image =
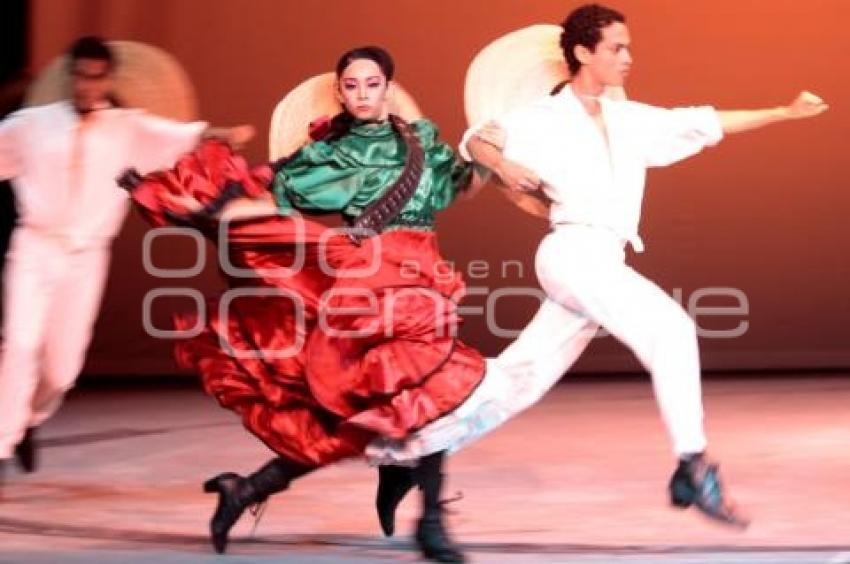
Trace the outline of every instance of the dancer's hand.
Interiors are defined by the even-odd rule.
[[[234,149],[238,149],[245,145],[249,141],[253,138],[256,132],[255,128],[252,125],[245,124],[232,127],[229,130],[227,141]]]
[[[234,149],[239,149],[255,135],[255,127],[245,124],[243,125],[228,127],[211,127],[206,130],[203,135],[204,140],[212,138],[220,140],[228,144]]]
[[[498,167],[494,171],[505,186],[510,190],[520,192],[531,192],[542,188],[542,182],[539,176],[529,169],[519,164],[503,158]]]
[[[796,119],[812,117],[816,116],[826,111],[829,107],[819,96],[807,91],[802,91],[796,98],[786,109],[788,117],[792,119]]]
[[[788,106],[778,106],[764,109],[748,110],[726,110],[717,112],[724,134],[731,134],[758,129],[768,125],[794,120],[813,117],[826,111],[829,107],[823,100],[811,92],[803,91]]]
[[[491,145],[500,150],[504,149],[506,138],[506,133],[500,125],[494,121],[489,121],[475,133],[475,136],[482,141]]]
[[[194,213],[199,211],[203,208],[203,204],[198,200],[192,196],[187,194],[181,194],[179,195],[168,192],[161,193],[161,198],[172,211],[183,210],[188,214]]]

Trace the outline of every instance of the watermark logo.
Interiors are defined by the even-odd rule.
[[[357,248],[348,243],[349,229],[326,229],[309,245],[291,242],[303,240],[308,232],[303,218],[295,214],[287,228],[293,230],[285,245],[287,265],[267,268],[243,265],[233,259],[242,256],[229,240],[227,223],[220,224],[217,240],[219,266],[226,275],[246,282],[225,291],[218,300],[217,318],[222,327],[230,327],[236,299],[282,299],[288,304],[282,309],[295,322],[292,342],[280,350],[244,350],[223,336],[219,345],[238,358],[285,358],[299,353],[304,348],[309,330],[315,328],[334,338],[394,338],[397,331],[409,335],[411,323],[429,322],[432,326],[416,328],[437,337],[456,336],[457,318],[482,319],[489,334],[502,339],[516,339],[523,329],[500,326],[497,314],[510,306],[511,300],[535,301],[541,306],[547,299],[561,305],[571,318],[601,325],[595,337],[616,336],[618,323],[645,322],[649,329],[683,312],[691,318],[697,337],[704,339],[734,339],[748,333],[750,306],[746,293],[739,288],[723,286],[700,287],[686,294],[682,288],[674,288],[669,294],[652,296],[651,305],[627,300],[631,290],[602,280],[599,287],[587,289],[589,296],[571,296],[561,304],[557,295],[549,296],[532,281],[526,281],[523,262],[512,260],[493,266],[483,260],[470,261],[462,273],[453,262],[413,256],[393,265],[393,274],[404,282],[396,288],[372,287],[358,282],[380,274],[385,265],[382,237],[365,238]],[[191,338],[199,335],[210,321],[205,298],[197,289],[175,285],[175,281],[199,275],[206,266],[205,238],[195,229],[163,227],[150,230],[143,239],[143,265],[149,276],[167,281],[170,285],[150,290],[143,299],[143,326],[148,335],[161,339]],[[168,297],[191,298],[197,314],[195,326],[180,331],[154,326],[152,311],[157,300]],[[155,265],[153,245],[167,237],[188,237],[196,244],[193,265],[183,268],[167,268]],[[319,297],[315,314],[310,314],[302,296],[286,287],[288,278],[305,274],[308,267],[330,279],[345,280],[345,285],[332,286]],[[441,295],[435,288],[456,286],[460,274],[467,280],[465,303],[455,304],[454,297]],[[477,283],[495,277],[506,281],[496,288]],[[248,279],[263,280],[251,288]],[[592,304],[582,308],[582,300]],[[270,257],[269,264],[279,263]]]

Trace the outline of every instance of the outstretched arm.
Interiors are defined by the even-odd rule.
[[[747,110],[717,111],[722,126],[723,132],[727,134],[742,132],[760,128],[774,123],[817,116],[828,109],[828,105],[819,97],[809,92],[805,91],[800,93],[792,103],[786,106],[757,110]]]

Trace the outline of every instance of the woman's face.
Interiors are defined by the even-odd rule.
[[[388,81],[377,63],[369,59],[356,59],[348,65],[338,79],[338,89],[340,101],[351,115],[360,120],[383,120],[387,118],[388,112]]]

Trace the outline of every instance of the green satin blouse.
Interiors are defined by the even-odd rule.
[[[348,218],[356,218],[397,179],[403,168],[406,151],[402,142],[388,121],[381,124],[356,123],[344,137],[329,142],[319,141],[303,146],[275,175],[272,188],[280,213],[285,215],[296,209],[306,212],[339,211]],[[388,227],[401,226],[433,227],[435,213],[447,207],[459,192],[468,185],[472,172],[471,165],[460,160],[448,144],[437,140],[438,131],[433,123],[425,119],[420,119],[412,124],[425,152],[425,167],[416,191],[397,218]]]

